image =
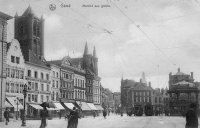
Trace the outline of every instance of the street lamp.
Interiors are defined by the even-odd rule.
[[[16,116],[16,120],[18,120],[18,108],[19,102],[18,97],[14,100],[16,103],[17,107]]]
[[[25,110],[26,106],[26,102],[27,90],[27,85],[25,83],[24,86],[23,92],[24,98],[24,108],[22,118],[22,125],[20,126],[26,126],[26,112],[25,114],[26,108]]]

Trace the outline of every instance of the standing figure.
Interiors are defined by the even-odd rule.
[[[95,119],[96,115],[95,111],[93,111],[93,112],[93,116]]]
[[[59,115],[59,119],[61,119],[62,114],[60,110],[58,113]]]
[[[6,110],[4,112],[4,117],[6,120],[6,125],[8,125],[9,119],[9,112],[7,107]]]
[[[74,128],[75,126],[75,115],[76,111],[75,113],[76,108],[74,106],[72,111],[71,109],[70,112],[70,113],[68,117],[68,124],[67,128]]]
[[[198,128],[198,123],[197,108],[197,104],[196,103],[192,103],[190,105],[190,109],[187,111],[186,116],[186,124],[185,128]]]
[[[78,118],[80,118],[78,109],[75,109],[74,122],[74,128],[77,128],[78,124]]]
[[[105,109],[104,109],[103,113],[104,119],[106,119],[107,113]]]
[[[49,117],[48,111],[46,107],[44,106],[43,105],[43,110],[40,111],[40,113],[41,123],[40,128],[45,128],[47,125],[46,118]]]

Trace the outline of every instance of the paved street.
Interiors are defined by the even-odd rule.
[[[146,116],[138,117],[133,117],[135,116],[130,117],[126,116],[126,115],[122,117],[118,115],[111,115],[113,116],[108,116],[106,120],[102,117],[98,117],[94,119],[93,117],[89,117],[80,119],[79,121],[78,128],[184,128],[185,124],[185,118],[181,117],[167,117],[163,116],[157,117],[144,117]],[[59,120],[61,119],[55,118],[57,119],[49,120],[48,119],[48,124],[47,128],[66,128],[67,126],[67,121],[66,121],[63,119]],[[21,122],[19,121],[11,121],[9,125],[6,126],[4,123],[0,123],[0,127],[3,128],[20,128]],[[28,120],[27,123],[27,128],[39,128],[40,122],[39,120]]]

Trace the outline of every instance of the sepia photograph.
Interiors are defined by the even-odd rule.
[[[200,67],[200,0],[0,0],[0,128],[200,128],[198,121],[200,117]]]

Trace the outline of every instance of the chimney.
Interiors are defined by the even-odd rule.
[[[180,68],[178,68],[178,72],[180,72]]]
[[[191,77],[193,80],[193,72],[191,72]]]

